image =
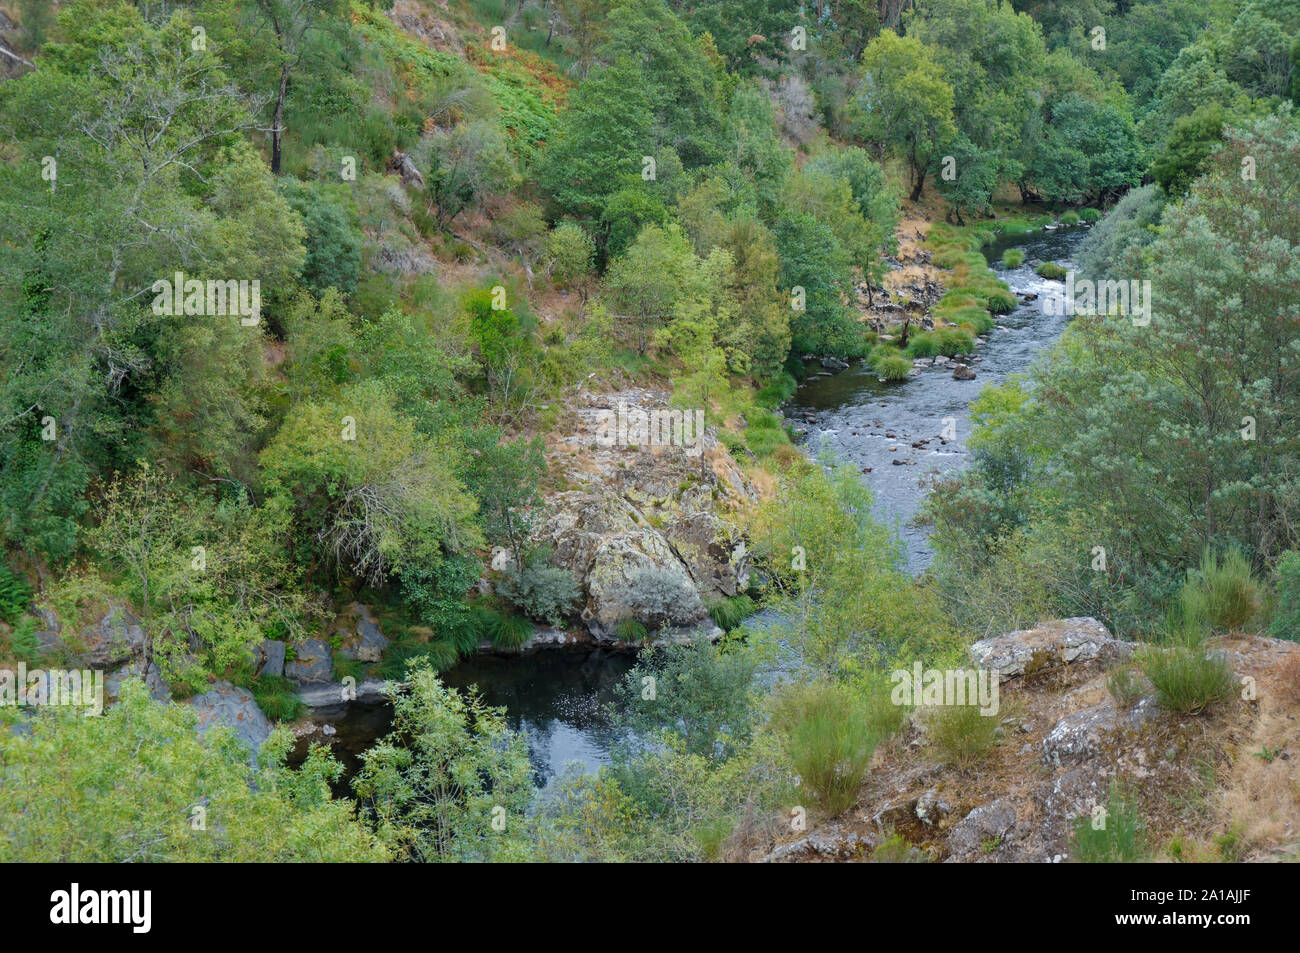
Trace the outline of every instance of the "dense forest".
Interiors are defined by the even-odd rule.
[[[1097,676],[1119,710],[1151,699],[1159,731],[1238,732],[1299,704],[1300,532],[1300,0],[0,0],[0,668],[0,860],[748,861],[848,816],[905,750],[973,779],[1015,753],[1014,728],[961,707],[899,705],[890,672],[961,667],[973,643],[1053,619],[1092,617],[1131,652]],[[965,467],[932,474],[920,516],[934,560],[915,573],[867,475],[802,436],[785,408],[816,375],[861,366],[883,387],[916,387],[917,367],[971,367],[999,344],[999,323],[1027,301],[1003,280],[1024,254],[985,248],[1048,230],[1081,231],[1072,264],[1037,263],[1042,279],[1107,288],[1023,374],[972,387]],[[1201,792],[1198,812],[1163,812],[1117,781],[1109,790],[1110,829],[1066,822],[1058,853],[1079,860],[1300,857],[1295,767],[1241,743],[1168,780]],[[443,677],[478,653],[577,652],[577,642],[627,653],[608,764],[537,783],[526,737],[504,711]],[[392,719],[349,768],[313,726],[311,693],[384,684]],[[93,671],[110,677],[104,713],[12,702],[20,671]],[[856,854],[878,860],[942,859],[902,822]],[[213,695],[246,702],[271,731],[252,739],[202,713]],[[1237,699],[1250,653],[1270,653],[1266,714]],[[1243,761],[1267,786],[1244,795]]]

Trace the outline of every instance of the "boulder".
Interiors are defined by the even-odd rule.
[[[74,649],[73,664],[98,669],[111,669],[133,660],[143,653],[146,638],[140,620],[124,606],[111,604],[106,613],[94,624],[77,632],[72,639],[63,638],[55,628],[39,635],[38,640],[43,647],[52,648],[60,641]]]
[[[259,661],[258,674],[273,677],[282,677],[284,673],[286,660],[286,647],[284,642],[277,640],[264,640],[259,647]]]
[[[332,653],[329,644],[320,639],[309,639],[297,646],[295,660],[286,663],[284,670],[285,677],[300,683],[329,683],[333,676]]]
[[[387,683],[381,679],[366,679],[355,685],[333,682],[305,685],[300,688],[298,697],[316,716],[330,714],[340,713],[346,709],[350,703],[374,704],[387,701],[389,697],[386,688]]]
[[[1105,662],[1126,658],[1131,654],[1134,645],[1113,638],[1103,624],[1091,617],[1076,617],[1042,623],[1035,628],[1015,631],[973,643],[968,651],[975,667],[996,671],[1002,679],[1045,671],[1070,663],[1098,660]]]
[[[198,717],[198,732],[204,736],[213,725],[222,724],[230,727],[255,756],[271,732],[270,723],[257,705],[251,692],[220,680],[209,691],[190,699]]]
[[[1050,767],[1077,763],[1098,755],[1103,747],[1115,741],[1128,731],[1136,730],[1155,716],[1156,706],[1153,698],[1144,698],[1129,711],[1119,712],[1110,699],[1065,716],[1058,721],[1042,742],[1043,762]]]
[[[954,380],[963,381],[974,380],[977,373],[966,364],[958,362],[953,365],[953,369],[952,376]]]
[[[150,663],[146,672],[143,659],[132,661],[106,676],[104,684],[104,691],[107,701],[115,701],[120,697],[122,681],[127,678],[142,678],[151,695],[156,701],[167,702],[172,700],[170,689],[162,678],[158,667],[154,664]]]
[[[342,635],[340,653],[346,658],[363,662],[378,662],[387,648],[389,641],[379,629],[375,619],[367,607],[358,602],[353,602],[343,610],[335,624],[333,631]]]

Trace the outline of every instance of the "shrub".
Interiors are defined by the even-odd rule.
[[[898,349],[886,345],[878,347],[872,351],[869,361],[871,367],[882,379],[893,381],[898,381],[906,379],[912,370],[911,360]]]
[[[1052,280],[1063,280],[1066,276],[1067,272],[1065,268],[1053,262],[1042,262],[1036,267],[1035,271],[1040,276]]]
[[[781,736],[785,753],[793,769],[816,806],[830,816],[838,815],[856,803],[858,791],[867,774],[873,753],[885,736],[872,714],[872,707],[867,699],[847,686],[831,682],[817,682],[789,688],[775,700],[773,722]]]
[[[951,324],[968,326],[975,335],[985,333],[993,328],[994,322],[987,310],[978,306],[970,306],[956,309],[952,311],[940,311],[940,316]]]
[[[1072,210],[1068,210],[1062,214],[1060,218],[1061,223],[1067,225],[1074,225],[1079,223],[1081,219],[1079,212]]]
[[[251,680],[249,689],[253,695],[257,705],[271,721],[290,721],[296,719],[302,712],[304,707],[297,693],[297,686],[287,678],[267,675]]]
[[[911,335],[909,339],[906,351],[907,356],[915,358],[933,357],[941,353],[939,339],[935,333],[922,331]]]
[[[1094,223],[1098,221],[1102,218],[1102,214],[1100,210],[1093,208],[1084,208],[1079,211],[1079,216],[1082,221],[1089,223]]]
[[[1294,641],[1300,641],[1300,552],[1292,550],[1283,553],[1276,564],[1275,571],[1277,581],[1276,590],[1276,604],[1270,630],[1273,636]]]
[[[1002,262],[1005,267],[1010,269],[1019,267],[1023,263],[1025,256],[1024,250],[1017,248],[1009,248],[1004,251],[1002,257]]]
[[[1183,714],[1198,714],[1211,706],[1232,696],[1235,690],[1235,677],[1231,668],[1222,658],[1198,647],[1181,645],[1163,649],[1154,646],[1143,653],[1140,662],[1142,669],[1155,688],[1157,700],[1162,707]]]
[[[1136,798],[1126,792],[1113,781],[1104,813],[1096,829],[1091,814],[1077,818],[1074,825],[1071,854],[1074,861],[1084,863],[1132,863],[1141,861],[1147,853],[1145,842],[1145,826]]]
[[[562,626],[567,618],[574,610],[582,593],[577,580],[569,570],[547,564],[542,557],[534,557],[522,568],[506,572],[496,587],[498,595],[530,617],[556,627]]]
[[[945,759],[964,769],[976,764],[989,754],[996,745],[999,737],[998,718],[982,715],[976,705],[951,705],[939,708],[932,712],[927,722],[927,731],[931,741]]]
[[[685,597],[691,594],[689,583],[678,574],[659,565],[637,567],[628,573],[627,602],[641,620],[652,627],[693,621],[692,617],[685,613],[687,602]]]
[[[1203,554],[1199,568],[1190,570],[1179,596],[1184,618],[1191,625],[1204,625],[1218,630],[1239,631],[1259,612],[1261,601],[1260,587],[1254,578],[1249,562],[1236,549],[1228,550],[1221,558],[1208,548]]]
[[[10,625],[16,625],[18,621],[27,611],[32,598],[32,590],[25,578],[9,569],[7,565],[0,563],[0,620]]]

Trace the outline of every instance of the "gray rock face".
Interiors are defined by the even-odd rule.
[[[1044,764],[1051,766],[1074,764],[1095,756],[1103,746],[1116,740],[1127,731],[1137,730],[1156,715],[1155,699],[1143,698],[1132,710],[1125,712],[1117,711],[1110,699],[1065,716],[1054,726],[1042,743]]]
[[[120,697],[122,681],[126,678],[143,678],[146,686],[155,700],[162,702],[172,701],[171,691],[162,678],[157,666],[151,663],[145,673],[143,660],[135,660],[106,676],[104,686],[105,698],[114,702]]]
[[[878,846],[879,840],[870,835],[863,835],[853,831],[843,832],[836,824],[819,829],[796,841],[778,847],[762,859],[763,863],[777,863],[807,859],[809,855],[816,855],[830,859],[843,860],[862,856]]]
[[[97,669],[109,669],[130,661],[144,651],[145,635],[139,619],[123,606],[111,605],[108,612],[94,625],[77,633],[76,641],[85,648],[75,658],[76,663]]]
[[[367,607],[360,603],[354,602],[344,609],[335,624],[335,631],[344,634],[340,652],[346,658],[366,662],[378,662],[387,648],[389,641],[379,629],[375,619]]]
[[[258,707],[251,693],[224,681],[215,683],[212,689],[189,700],[198,715],[198,730],[201,736],[206,734],[213,725],[221,724],[230,726],[255,755],[271,732],[270,723]]]
[[[308,639],[297,647],[295,660],[287,662],[284,668],[285,677],[300,683],[327,683],[331,681],[333,673],[331,647],[321,639]]]
[[[365,704],[373,704],[388,700],[388,695],[385,687],[387,683],[380,679],[366,679],[353,686],[335,682],[305,685],[299,690],[299,699],[316,715],[332,714],[344,711],[353,701]]]
[[[1000,798],[988,804],[975,808],[961,821],[954,825],[949,835],[949,843],[952,859],[961,860],[978,859],[979,855],[992,852],[985,849],[1002,840],[1015,826],[1017,817],[1014,805],[1008,799]]]
[[[282,641],[274,640],[265,640],[260,644],[259,649],[261,661],[258,674],[274,677],[283,677],[286,659],[286,646]]]
[[[1015,631],[972,643],[969,652],[974,666],[998,672],[1002,679],[1048,670],[1069,663],[1097,660],[1108,661],[1129,657],[1133,644],[1113,639],[1105,626],[1092,617],[1075,617],[1047,622],[1032,629]]]

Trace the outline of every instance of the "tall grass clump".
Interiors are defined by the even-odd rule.
[[[890,381],[900,381],[906,379],[912,370],[912,365],[910,360],[903,352],[896,348],[886,345],[875,348],[869,359],[870,365],[880,378]]]
[[[938,343],[939,351],[942,355],[950,357],[972,353],[974,349],[974,336],[970,331],[959,327],[944,327],[934,331],[934,336]]]
[[[1100,220],[1103,216],[1100,210],[1093,208],[1084,208],[1079,211],[1080,220],[1089,223],[1094,223]]]
[[[1198,714],[1233,696],[1236,691],[1236,679],[1231,667],[1224,659],[1202,647],[1182,644],[1164,648],[1153,646],[1144,650],[1139,657],[1141,668],[1154,687],[1158,704],[1167,710],[1188,715]]]
[[[1104,814],[1095,823],[1090,813],[1075,819],[1072,841],[1072,861],[1083,863],[1134,863],[1143,860],[1147,853],[1145,838],[1145,824],[1136,798],[1112,781]]]
[[[1018,248],[1010,248],[1003,251],[1002,262],[1004,266],[1009,269],[1016,268],[1023,264],[1025,258],[1025,254],[1023,250]]]
[[[939,339],[936,333],[923,331],[912,334],[908,342],[908,346],[905,352],[907,356],[914,358],[934,357],[942,353]]]
[[[1081,216],[1079,212],[1074,210],[1068,210],[1062,214],[1060,219],[1062,224],[1069,225],[1075,225],[1079,223],[1081,219]]]
[[[1067,274],[1067,270],[1060,265],[1054,262],[1042,262],[1035,269],[1036,273],[1041,277],[1051,280],[1064,280]]]
[[[1014,310],[1018,303],[1014,295],[1008,290],[999,289],[989,294],[987,300],[987,306],[989,311],[995,314],[1007,314]]]
[[[707,608],[710,616],[714,623],[725,631],[729,632],[736,628],[757,610],[757,606],[752,598],[745,594],[741,594],[733,597],[725,597],[709,602]]]
[[[986,758],[997,744],[999,736],[997,717],[982,715],[976,705],[948,705],[933,710],[928,717],[926,728],[930,741],[946,760],[963,769],[971,767]]]
[[[1262,603],[1262,592],[1247,559],[1237,549],[1229,549],[1221,556],[1207,548],[1203,553],[1199,567],[1190,570],[1179,594],[1179,605],[1188,627],[1216,631],[1239,632],[1258,614]]]

